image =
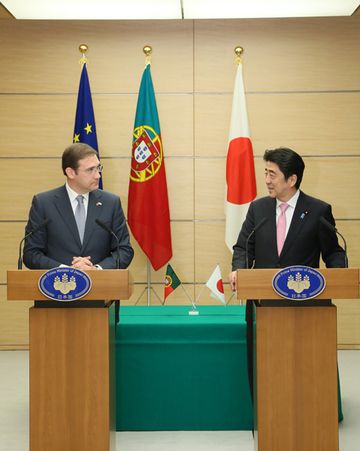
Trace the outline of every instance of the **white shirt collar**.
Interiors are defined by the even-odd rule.
[[[300,193],[300,190],[297,190],[293,196],[286,202],[288,205],[294,209],[295,209]],[[278,199],[276,199],[276,207],[278,208],[283,202]]]
[[[66,181],[65,186],[71,203],[73,203],[78,195],[80,194],[78,193],[77,193],[71,188],[67,182]],[[87,204],[89,196],[89,191],[88,193],[83,194],[84,199]]]

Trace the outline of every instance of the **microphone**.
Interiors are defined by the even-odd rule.
[[[343,241],[344,245],[344,251],[345,255],[344,256],[345,268],[349,268],[348,267],[347,246],[346,241],[344,237],[337,229],[337,228],[326,219],[322,216],[320,218],[320,222],[326,227],[334,233],[335,233],[341,237]]]
[[[119,239],[112,229],[111,229],[102,221],[98,219],[96,219],[95,222],[106,231],[115,238],[115,239],[117,243],[117,252],[116,265],[116,269],[120,269],[120,243]]]
[[[31,231],[25,234],[25,235],[20,242],[19,247],[18,266],[18,270],[21,270],[22,268],[23,261],[22,256],[22,246],[25,240],[30,236],[35,233],[40,229],[46,226],[50,221],[50,219],[45,219],[43,222],[38,225]]]
[[[259,228],[266,222],[268,218],[266,217],[265,217],[260,220],[260,221],[252,230],[250,234],[248,236],[246,240],[245,246],[246,260],[246,269],[250,268],[249,267],[249,263],[248,258],[249,257],[248,253],[248,249],[249,241],[250,239]]]

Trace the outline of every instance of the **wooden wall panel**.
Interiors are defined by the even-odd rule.
[[[28,323],[29,307],[34,303],[30,302],[6,302],[6,286],[0,286],[0,348],[27,347],[29,342],[28,333]]]
[[[0,243],[0,284],[6,284],[6,271],[9,269],[17,269],[18,260],[19,246],[20,242],[24,235],[26,222],[0,222],[0,234],[1,238]]]
[[[90,49],[88,54],[92,93],[131,93],[138,92],[140,79],[144,64],[143,46],[150,43],[153,47],[153,74],[155,89],[160,92],[191,92],[193,88],[193,21],[187,21],[70,21],[16,21],[2,21],[1,34],[0,59],[2,63],[2,69],[0,73],[0,84],[2,92],[11,93],[76,93],[78,88],[80,54],[77,47],[82,43],[87,43]]]
[[[357,125],[360,121],[360,91],[354,92],[298,93],[251,93],[247,95],[248,118],[255,155],[262,156],[265,149],[278,147],[284,145],[294,149],[303,155],[336,155],[340,154],[353,155],[359,155],[360,130]],[[228,93],[218,94],[196,94],[195,99],[195,147],[197,156],[226,156],[232,99],[232,94]],[[234,78],[236,69],[234,64],[231,70]],[[245,86],[248,79],[244,79]]]
[[[11,15],[5,7],[0,3],[0,19],[13,19],[12,15]]]
[[[139,84],[144,65],[143,45],[153,45],[152,72],[160,119],[168,181],[174,256],[171,263],[191,297],[200,294],[199,303],[220,304],[209,296],[209,289],[201,289],[217,263],[221,265],[227,300],[230,296],[227,278],[230,269],[231,255],[224,242],[225,166],[233,87],[236,69],[233,50],[236,45],[244,46],[244,77],[259,196],[267,194],[263,178],[263,151],[281,145],[292,147],[305,157],[306,168],[303,190],[332,204],[339,231],[347,238],[350,266],[360,266],[360,189],[356,178],[360,168],[360,63],[358,56],[360,40],[360,15],[349,18],[173,21],[32,21],[2,20],[0,31],[0,158],[3,170],[0,182],[0,232],[5,239],[0,246],[0,283],[4,284],[6,267],[16,267],[19,240],[22,236],[33,194],[64,183],[60,158],[63,149],[71,143],[80,71],[78,45],[84,42],[90,46],[88,69],[93,98],[100,151],[104,167],[104,187],[120,196],[126,214],[132,132]],[[1,332],[0,344],[23,344],[27,339],[26,308],[10,306],[5,301],[5,285],[0,285]],[[359,331],[360,302],[339,301],[339,343],[347,345],[360,344]],[[135,292],[131,299],[122,303],[132,305],[144,289],[147,276],[146,258],[133,238],[135,257],[130,268],[135,280]],[[155,292],[162,298],[165,267],[155,273],[151,270],[152,289],[151,304],[159,305]],[[178,288],[168,300],[168,304],[190,304],[182,289]],[[146,304],[147,300],[144,294],[138,303]],[[232,297],[231,304],[240,302]]]
[[[304,157],[306,167],[303,180],[302,189],[307,193],[320,198],[332,204],[335,217],[342,218],[360,219],[360,191],[357,176],[360,170],[360,157],[348,158],[322,158],[318,157],[310,158]],[[225,158],[220,159],[209,158],[196,160],[195,175],[195,213],[197,219],[212,219],[218,220],[224,218],[225,179],[225,168],[226,162]],[[261,158],[255,160],[258,196],[268,195],[263,176],[265,166]]]
[[[245,20],[204,20],[195,22],[195,91],[206,92],[233,92],[233,66],[235,46],[240,45],[245,49],[244,58],[244,68],[247,92],[264,92],[331,91],[360,89],[360,61],[358,57],[358,49],[360,38],[359,16],[342,18],[324,18]]]
[[[41,192],[60,185],[64,183],[64,177],[62,173],[60,159],[40,159],[2,159],[2,175],[0,185],[0,203],[1,207],[0,220],[26,220],[31,204],[32,198],[35,193]]]
[[[195,224],[195,275],[197,283],[206,283],[216,265],[219,264],[222,272],[223,282],[228,282],[228,276],[231,270],[231,258],[232,256],[224,241],[225,239],[225,222],[214,222],[200,221]]]
[[[337,306],[338,339],[338,343],[347,347],[358,346],[360,342],[360,300],[339,300],[335,302]]]
[[[35,157],[59,157],[64,149],[72,142],[77,95],[46,95],[4,95],[0,104],[0,119],[3,130],[2,139],[3,157],[22,157],[28,155]],[[132,133],[136,108],[137,94],[124,95],[94,94],[93,100],[99,148],[101,157],[109,158],[121,156],[131,156]],[[157,103],[161,127],[165,156],[184,156],[193,154],[192,113],[193,109],[192,96],[185,94],[176,95],[165,94],[157,96]],[[178,133],[179,130],[190,130],[186,133]]]

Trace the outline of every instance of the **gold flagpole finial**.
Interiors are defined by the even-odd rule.
[[[241,64],[241,59],[242,55],[244,52],[244,48],[240,46],[236,46],[238,47],[235,47],[234,52],[236,56],[235,61],[237,64]]]
[[[143,47],[143,52],[145,55],[145,64],[147,65],[151,63],[152,46],[146,45]]]
[[[86,55],[85,55],[88,50],[88,46],[85,44],[80,44],[79,46],[79,50],[82,55],[81,59],[79,61],[80,64],[86,64],[88,61],[88,57],[87,59]]]

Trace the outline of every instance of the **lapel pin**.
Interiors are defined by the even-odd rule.
[[[308,211],[306,211],[302,213],[300,217],[301,219],[305,219],[304,218],[308,213]]]
[[[102,206],[102,203],[101,202],[97,202],[96,205],[97,206]]]

